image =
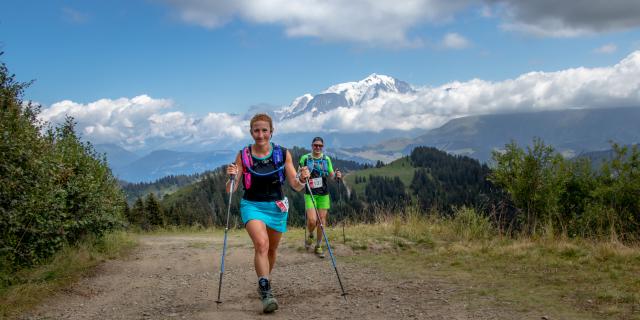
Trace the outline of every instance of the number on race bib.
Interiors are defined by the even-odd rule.
[[[320,177],[318,178],[311,179],[309,183],[311,188],[321,188],[323,185],[322,178]]]

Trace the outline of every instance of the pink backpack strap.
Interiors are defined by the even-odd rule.
[[[251,186],[251,174],[248,169],[248,168],[252,168],[253,164],[252,157],[250,151],[250,146],[246,147],[244,147],[241,152],[241,158],[243,165],[243,182],[245,189],[249,189]]]

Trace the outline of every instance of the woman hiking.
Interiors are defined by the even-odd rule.
[[[312,152],[301,157],[299,163],[300,167],[307,167],[310,172],[310,176],[309,185],[312,191],[316,207],[315,209],[309,190],[305,189],[305,206],[307,222],[307,228],[309,232],[309,236],[305,241],[305,248],[308,250],[313,244],[314,240],[314,236],[313,232],[318,224],[316,213],[316,209],[323,225],[326,226],[327,216],[327,212],[330,207],[330,200],[327,183],[327,177],[338,179],[342,178],[339,170],[334,171],[330,157],[323,154],[324,140],[320,137],[315,137],[312,141]],[[315,254],[324,259],[324,252],[322,246],[322,231],[318,226],[314,250]]]
[[[288,201],[283,192],[282,186],[286,180],[293,189],[300,191],[305,187],[305,181],[309,176],[309,172],[305,166],[296,174],[291,155],[288,150],[271,142],[274,129],[272,120],[267,114],[257,114],[250,120],[250,132],[254,143],[242,149],[235,159],[235,163],[228,166],[226,172],[230,177],[242,173],[243,186],[245,191],[240,203],[240,209],[242,221],[254,245],[254,264],[258,280],[258,289],[262,303],[264,313],[270,313],[278,309],[277,301],[272,293],[269,277],[276,261],[276,251],[283,234],[286,230],[288,213]],[[227,193],[237,190],[237,183],[231,191],[229,179],[226,188]]]

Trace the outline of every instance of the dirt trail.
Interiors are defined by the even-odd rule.
[[[400,280],[373,268],[346,262],[339,258],[353,254],[348,248],[335,243],[339,271],[348,293],[347,302],[340,296],[341,292],[329,256],[323,260],[301,250],[301,239],[284,237],[272,278],[274,293],[281,307],[272,315],[262,315],[253,266],[253,250],[247,234],[238,232],[230,236],[222,292],[222,305],[216,305],[222,237],[188,236],[146,236],[141,238],[141,245],[126,260],[108,261],[99,266],[91,276],[81,280],[70,288],[53,296],[30,313],[22,315],[20,319],[247,319],[270,317],[280,319],[510,319],[518,316],[489,308],[476,309],[471,313],[463,302],[455,302],[451,295],[458,289],[448,283],[436,280]]]

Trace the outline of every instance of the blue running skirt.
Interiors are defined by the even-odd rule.
[[[267,227],[282,233],[287,231],[287,224],[288,212],[282,212],[278,207],[274,201],[264,202],[246,200],[242,198],[240,202],[240,211],[243,224],[246,225],[251,220],[259,220],[265,223]]]

